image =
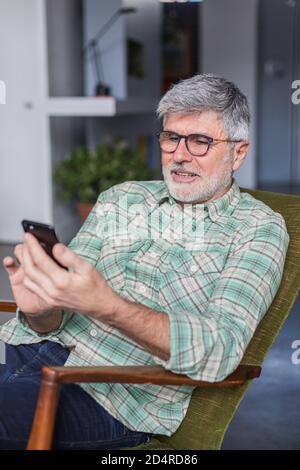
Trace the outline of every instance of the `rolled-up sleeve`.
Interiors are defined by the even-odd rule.
[[[250,341],[259,323],[269,308],[280,285],[289,239],[284,220],[280,215],[276,214],[270,221],[261,222],[253,229],[246,232],[234,246],[228,257],[224,268],[216,284],[211,297],[204,307],[200,305],[197,314],[186,311],[167,311],[170,322],[170,356],[168,362],[154,356],[155,362],[176,373],[184,374],[196,380],[215,381],[221,381],[237,368]]]

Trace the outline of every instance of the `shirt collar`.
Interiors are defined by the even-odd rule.
[[[209,216],[212,221],[218,221],[221,217],[226,216],[230,216],[233,211],[238,204],[240,199],[240,190],[238,185],[234,177],[232,184],[229,190],[221,197],[209,203],[208,204],[204,203],[204,210]],[[171,196],[168,189],[166,185],[165,185],[159,197],[158,201],[158,205],[160,205],[164,202],[168,200],[171,205],[176,203],[175,199]]]

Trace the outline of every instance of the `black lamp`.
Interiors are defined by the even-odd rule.
[[[98,49],[98,42],[106,33],[117,19],[122,15],[136,12],[138,9],[131,7],[126,8],[121,8],[115,12],[112,16],[101,28],[96,34],[86,45],[83,50],[84,55],[90,53],[93,65],[95,75],[96,79],[95,94],[97,96],[106,96],[111,94],[110,87],[101,80],[101,77],[104,78],[103,67],[101,59],[100,51]]]

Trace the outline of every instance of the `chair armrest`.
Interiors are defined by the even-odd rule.
[[[82,383],[86,382],[101,383],[121,383],[173,385],[189,385],[199,387],[233,387],[241,385],[247,381],[260,375],[261,370],[260,366],[240,365],[235,371],[222,381],[216,382],[195,381],[186,376],[172,373],[159,366],[112,366],[90,367],[43,367],[41,385],[32,428],[27,448],[29,450],[46,450],[51,448],[57,406],[59,394],[59,388],[61,383]]]
[[[0,314],[3,312],[10,312],[15,313],[16,311],[17,306],[15,302],[6,300],[2,301],[0,299]]]
[[[246,381],[260,376],[261,371],[261,367],[250,365],[240,365],[235,371],[222,381],[216,382],[211,382],[198,380],[194,380],[184,375],[176,374],[167,370],[160,366],[110,366],[88,367],[44,367],[42,371],[42,376],[47,382],[66,383],[85,383],[89,382],[98,383],[122,383],[143,384],[176,385],[189,385],[199,387],[229,387],[242,385]]]

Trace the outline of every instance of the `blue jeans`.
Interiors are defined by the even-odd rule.
[[[30,432],[39,391],[41,366],[46,365],[64,365],[70,351],[54,342],[43,341],[37,344],[13,346],[6,344],[6,365],[0,365],[0,449],[25,449]],[[57,413],[53,444],[53,449],[93,449],[98,450],[107,449],[111,450],[132,447],[149,441],[151,436],[145,433],[132,431],[112,416],[88,394],[79,386],[75,384],[62,384],[60,391],[60,397]]]

